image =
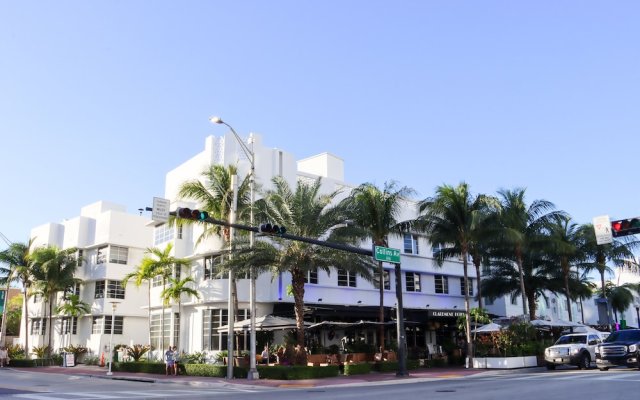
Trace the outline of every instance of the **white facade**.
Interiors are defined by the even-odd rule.
[[[91,313],[80,317],[69,325],[69,333],[62,333],[63,317],[54,313],[51,349],[55,351],[70,344],[86,346],[95,356],[101,354],[109,344],[111,320],[115,317],[113,344],[143,344],[148,343],[147,286],[137,288],[131,283],[123,290],[120,282],[142,259],[145,249],[151,246],[153,229],[147,226],[148,219],[138,215],[128,214],[123,206],[101,201],[82,208],[79,216],[60,223],[50,223],[32,229],[31,236],[34,240],[34,246],[55,246],[61,248],[78,248],[80,257],[84,260],[78,268],[75,276],[83,282],[77,290],[81,300],[91,306]],[[21,343],[24,344],[24,335],[29,334],[29,348],[47,345],[49,336],[48,305],[40,296],[32,296],[28,303],[29,331],[24,333],[24,318],[21,324]],[[63,302],[62,294],[58,294],[53,310]],[[117,303],[115,314],[112,303]]]

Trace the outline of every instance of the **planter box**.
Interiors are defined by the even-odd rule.
[[[473,368],[482,369],[507,369],[522,368],[537,367],[537,356],[520,356],[518,357],[483,357],[473,358]]]

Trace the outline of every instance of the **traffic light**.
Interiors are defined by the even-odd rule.
[[[178,218],[195,220],[204,221],[209,218],[208,212],[195,209],[185,208],[177,208],[176,215]]]
[[[637,218],[632,218],[617,220],[611,222],[612,232],[613,237],[617,237],[640,233],[640,217],[635,217]]]
[[[269,223],[265,224],[261,224],[259,229],[261,233],[272,234],[281,235],[285,233],[286,233],[286,228],[283,226],[273,225]]]

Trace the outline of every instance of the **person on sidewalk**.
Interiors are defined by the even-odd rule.
[[[168,375],[167,376],[171,374],[173,375],[175,371],[175,355],[171,346],[169,346],[169,347],[165,353],[164,356],[166,368],[165,375]]]
[[[179,359],[179,353],[177,347],[178,346],[173,346],[174,363],[174,367],[173,372],[174,376],[177,376],[178,374],[178,365],[180,360]]]
[[[8,365],[8,352],[7,348],[3,346],[4,347],[0,347],[0,368],[2,368],[6,365]]]

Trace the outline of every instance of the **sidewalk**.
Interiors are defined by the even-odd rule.
[[[393,372],[389,373],[372,373],[364,375],[344,376],[303,380],[282,380],[262,379],[258,380],[238,379],[227,380],[223,378],[192,376],[169,376],[156,374],[125,372],[115,372],[110,376],[106,375],[108,370],[104,367],[79,365],[79,366],[66,368],[58,366],[30,368],[11,368],[13,369],[28,372],[62,374],[107,379],[135,381],[155,383],[167,383],[197,386],[214,386],[239,385],[247,387],[273,387],[286,388],[323,387],[344,385],[359,386],[382,382],[386,384],[393,383],[416,382],[434,379],[453,378],[461,378],[486,372],[488,370],[466,369],[461,367],[447,368],[435,368],[412,370],[409,376],[399,377]]]

